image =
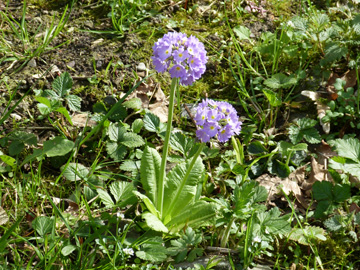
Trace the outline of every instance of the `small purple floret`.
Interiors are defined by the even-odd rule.
[[[198,128],[196,132],[196,136],[203,142],[208,142],[213,137],[217,137],[220,142],[225,142],[230,139],[234,135],[238,135],[241,130],[241,126],[242,122],[238,118],[237,112],[232,105],[226,102],[220,102],[212,100],[206,99],[199,104],[197,108],[197,112],[194,118],[195,121],[198,126]]]
[[[202,76],[206,69],[206,64],[208,59],[206,55],[206,51],[204,45],[194,36],[187,37],[186,34],[175,32],[169,32],[156,42],[153,47],[153,54],[152,58],[156,71],[161,72],[169,71],[172,78],[180,78],[180,84],[185,85],[191,85]]]

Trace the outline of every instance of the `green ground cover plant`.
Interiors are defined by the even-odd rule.
[[[331,1],[234,0],[160,1],[137,0],[20,1],[9,0],[0,4],[0,199],[0,269],[254,269],[360,269],[360,211],[359,70],[360,2],[355,0],[338,3]]]

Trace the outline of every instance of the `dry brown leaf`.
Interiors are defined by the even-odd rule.
[[[315,158],[313,156],[311,159],[311,167],[312,169],[309,178],[304,181],[301,186],[302,189],[306,191],[310,191],[312,188],[313,184],[317,181],[332,181],[332,179],[328,172],[324,167],[324,165],[319,164]]]
[[[324,133],[329,134],[330,130],[330,124],[329,122],[325,123],[322,120],[322,119],[326,114],[326,110],[327,110],[331,109],[327,105],[322,103],[320,100],[321,95],[319,92],[311,91],[302,91],[301,94],[309,98],[314,101],[317,107],[317,112],[320,123],[323,129]]]
[[[64,208],[64,211],[70,213],[77,212],[79,209],[79,205],[75,202],[69,199],[64,199],[56,197],[52,197],[52,199],[55,205],[58,206],[61,204],[65,204],[65,206],[67,206],[65,210]]]
[[[96,122],[92,120],[89,119],[89,114],[87,113],[76,113],[71,116],[71,117],[73,125],[77,127],[81,127],[90,126],[92,127],[96,125]]]
[[[356,71],[355,69],[351,70],[348,70],[341,78],[341,79],[346,81],[344,88],[345,89],[349,87],[353,87],[355,86],[357,82],[357,78]]]
[[[277,186],[279,185],[282,180],[282,179],[276,176],[277,177],[272,177],[268,174],[264,174],[255,179],[255,180],[259,182],[260,186],[264,186],[267,190],[268,192],[268,201],[272,201],[276,199],[276,195],[278,192]]]
[[[5,210],[1,207],[0,208],[0,225],[6,224],[9,220],[9,218]]]

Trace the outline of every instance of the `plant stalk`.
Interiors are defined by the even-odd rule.
[[[159,188],[158,196],[156,202],[156,208],[159,210],[160,214],[160,218],[163,218],[163,210],[164,190],[166,174],[166,163],[168,154],[170,138],[171,133],[173,116],[174,110],[175,96],[177,88],[179,84],[179,79],[177,78],[173,78],[171,84],[169,101],[167,126],[164,143],[163,148],[161,163],[160,169],[160,173],[158,183],[158,190]]]

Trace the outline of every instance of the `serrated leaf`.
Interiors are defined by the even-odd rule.
[[[165,233],[168,233],[168,229],[167,228],[158,217],[149,212],[145,212],[142,214],[142,218],[144,218],[146,222],[146,223],[152,230]]]
[[[124,145],[130,148],[140,147],[141,146],[145,144],[145,142],[141,136],[137,134],[129,132],[126,132],[123,136],[119,142]]]
[[[160,122],[160,118],[157,116],[151,113],[146,113],[143,119],[145,129],[151,132],[161,133],[162,132],[166,130],[166,126],[164,124]]]
[[[336,139],[334,143],[335,150],[338,154],[338,155],[343,157],[348,158],[358,163],[360,163],[360,143],[358,139],[353,138],[349,138],[347,139]]]
[[[73,82],[71,77],[68,72],[64,72],[66,73],[63,73],[59,76],[53,81],[52,86],[53,90],[56,92],[59,97],[63,97],[69,93],[72,87]]]
[[[348,52],[348,51],[347,47],[341,47],[338,42],[330,42],[326,44],[325,51],[325,57],[320,62],[321,65],[324,66],[330,63],[332,63],[338,60],[343,57],[345,57]]]
[[[297,82],[297,81],[296,77],[292,76],[286,76],[286,75],[281,73],[277,73],[277,74],[272,75],[272,77],[265,80],[264,83],[264,84],[270,88],[274,89],[285,88],[289,88],[296,84]]]
[[[55,221],[51,218],[46,216],[38,216],[33,220],[32,225],[33,227],[39,235],[43,237],[46,234],[51,233],[52,230],[54,226]]]
[[[235,34],[236,34],[240,41],[241,40],[249,40],[250,38],[251,32],[247,27],[240,25],[235,27],[234,26],[233,30]]]
[[[123,136],[126,132],[126,128],[125,126],[121,126],[119,123],[115,124],[114,123],[110,123],[109,127],[107,131],[107,135],[108,135],[110,140],[116,142],[117,142],[123,139]]]
[[[65,155],[70,152],[74,148],[75,144],[74,142],[64,138],[60,136],[58,136],[53,139],[48,141],[43,142],[43,152],[49,157],[57,156],[61,156]]]
[[[81,98],[75,95],[68,95],[66,98],[66,100],[70,110],[75,112],[76,111],[81,111]]]
[[[114,207],[115,205],[113,200],[109,194],[105,191],[103,189],[99,189],[100,188],[96,189],[96,190],[98,194],[101,199],[101,200],[105,205],[107,207]]]
[[[183,133],[179,132],[177,132],[171,134],[170,143],[171,148],[174,150],[179,152],[186,157],[188,157],[188,152],[190,152],[193,147],[195,143],[194,139],[186,137]]]
[[[312,226],[307,226],[302,229],[300,228],[293,229],[289,237],[290,239],[298,242],[301,244],[305,245],[309,245],[311,241],[316,240],[326,241],[325,232],[323,228]]]
[[[125,119],[127,115],[127,111],[125,107],[123,106],[118,106],[116,110],[109,116],[109,120],[113,121],[115,122],[120,121]]]
[[[141,162],[136,160],[135,160],[130,159],[126,160],[121,164],[119,168],[124,171],[135,171],[140,170],[140,166]]]
[[[63,171],[63,175],[67,180],[71,181],[75,181],[84,180],[88,177],[89,171],[85,166],[79,163],[69,163],[69,164],[65,169],[65,165],[61,167],[61,171]]]
[[[331,182],[325,181],[316,181],[313,185],[313,195],[314,199],[319,200],[317,201],[324,200],[333,200],[332,188],[333,186]]]
[[[108,141],[106,144],[106,150],[110,157],[116,161],[118,161],[122,160],[125,156],[127,152],[127,150],[126,146],[118,144],[119,143],[115,142]]]
[[[142,107],[142,102],[140,98],[133,98],[121,104],[124,106],[124,107],[136,110],[140,110]]]
[[[165,246],[164,246],[161,244],[153,245],[147,244],[143,244],[141,248],[141,250],[136,252],[136,256],[141,259],[153,262],[161,262],[165,260],[166,260],[167,256],[166,254],[167,252]]]
[[[331,231],[333,231],[335,232],[340,230],[343,226],[342,221],[342,217],[340,215],[336,215],[324,221],[324,223],[325,227]]]
[[[110,186],[110,191],[111,193],[114,197],[116,204],[118,207],[122,207],[136,203],[137,199],[133,191],[135,191],[134,185],[132,183],[121,181],[116,181],[118,182],[113,182]]]

